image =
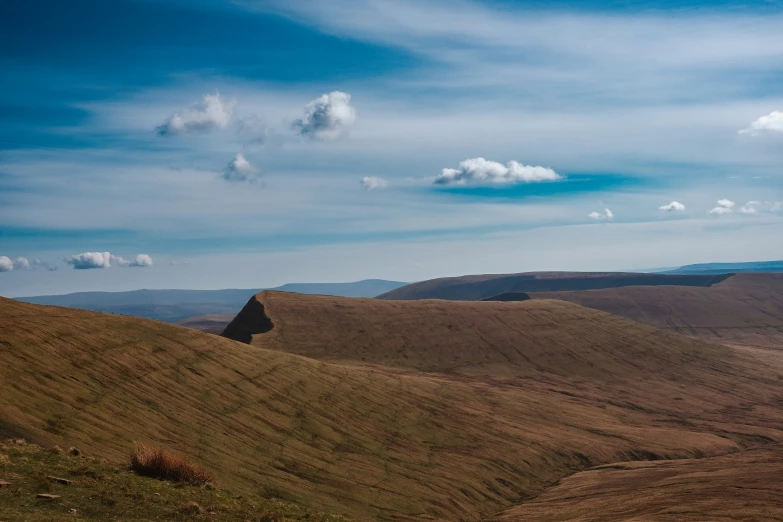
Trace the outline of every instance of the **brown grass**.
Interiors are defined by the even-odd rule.
[[[621,463],[603,466],[576,474],[567,478],[538,497],[506,512],[496,518],[495,522],[545,521],[550,522],[617,522],[633,520],[694,522],[711,521],[740,521],[783,520],[783,482],[780,478],[783,471],[783,447],[776,445],[713,458],[650,462]]]
[[[134,439],[163,443],[184,455],[193,455],[237,496],[262,491],[276,497],[361,520],[428,516],[446,520],[479,520],[507,509],[567,475],[591,465],[643,458],[684,458],[725,453],[758,441],[783,439],[780,382],[783,353],[769,351],[763,365],[752,354],[674,335],[569,303],[549,301],[514,303],[381,302],[389,307],[375,308],[376,301],[271,294],[270,314],[275,326],[252,346],[155,321],[0,300],[0,418],[8,430],[42,445],[78,446],[83,452],[124,464]],[[285,349],[306,351],[310,358],[284,353]],[[337,365],[313,358],[347,361]]]
[[[188,462],[184,458],[173,455],[167,452],[161,447],[139,442],[134,446],[130,461],[130,468],[139,475],[198,486],[208,483],[213,479],[212,473],[198,465]]]
[[[709,288],[674,286],[646,287],[631,287],[583,291],[534,293],[530,296],[539,299],[555,299],[564,300],[632,319],[649,325],[683,334],[703,337],[723,343],[733,343],[772,347],[783,346],[783,274],[738,274]]]

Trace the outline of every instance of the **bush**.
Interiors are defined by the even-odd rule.
[[[136,443],[131,459],[131,469],[139,475],[189,484],[199,486],[211,481],[212,474],[199,466],[188,462],[182,458],[169,454],[162,448],[142,443]]]

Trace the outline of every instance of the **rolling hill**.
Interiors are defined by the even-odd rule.
[[[232,324],[252,345],[154,321],[0,299],[0,432],[47,445],[73,446],[113,462],[125,462],[133,440],[152,441],[196,460],[215,472],[217,484],[238,492],[251,491],[355,518],[477,520],[508,510],[576,471],[611,462],[721,455],[783,438],[780,383],[783,367],[779,353],[726,347],[684,337],[569,303],[549,301],[453,303],[380,301],[265,292],[254,298]]]
[[[394,300],[441,299],[472,301],[486,299],[506,293],[521,293],[586,290],[635,286],[650,286],[671,285],[701,287],[708,287],[730,277],[726,274],[710,275],[680,275],[629,273],[549,272],[536,272],[536,273],[473,275],[436,279],[410,284],[380,295],[379,299]]]
[[[748,272],[763,273],[772,273],[783,272],[783,261],[765,261],[761,262],[721,263],[710,263],[686,265],[672,270],[667,270],[659,273],[672,274],[719,274]]]
[[[703,336],[724,343],[736,343],[783,347],[783,274],[767,274],[745,273],[735,275],[711,287],[706,288],[675,286],[649,287],[631,287],[571,292],[552,292],[532,293],[531,297],[542,299],[560,299],[633,319],[660,328],[688,335]]]
[[[783,483],[780,479],[780,472],[783,467],[783,447],[776,445],[714,458],[648,462],[624,463],[601,466],[573,475],[535,499],[510,510],[493,519],[494,522],[546,521],[551,522],[615,522],[633,520],[658,521],[751,521],[783,519]]]
[[[216,335],[220,335],[224,331],[226,326],[234,319],[235,314],[210,314],[208,315],[204,315],[191,317],[177,323],[178,325]]]
[[[62,295],[21,297],[16,300],[36,304],[71,307],[101,312],[141,317],[174,323],[205,315],[235,314],[240,311],[249,298],[260,290],[256,289],[226,289],[224,290],[140,290],[124,292],[84,292]],[[382,280],[364,280],[350,283],[294,283],[275,288],[274,290],[313,294],[335,295],[349,297],[373,297],[405,285],[406,283]]]

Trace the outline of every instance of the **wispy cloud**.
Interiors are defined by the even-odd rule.
[[[374,176],[364,176],[360,181],[361,186],[368,191],[387,188],[389,186],[389,182],[385,179],[380,177]]]
[[[759,211],[758,207],[762,204],[760,201],[749,201],[740,208],[740,212],[743,214],[747,214],[752,215],[757,214]]]
[[[303,116],[293,122],[293,129],[302,136],[321,141],[333,140],[345,135],[356,120],[356,110],[351,104],[351,95],[344,92],[334,91],[323,95],[306,105]]]
[[[512,160],[505,165],[479,157],[465,160],[460,163],[458,168],[444,168],[439,176],[435,178],[434,183],[443,185],[458,184],[505,183],[525,183],[541,181],[554,181],[563,178],[550,168],[524,165]]]
[[[157,127],[156,131],[159,136],[167,136],[193,132],[205,132],[228,127],[231,119],[236,102],[223,100],[218,92],[213,95],[207,94],[197,103],[185,109],[176,112],[172,115],[161,125]]]
[[[605,208],[603,213],[595,211],[591,212],[588,216],[590,218],[596,220],[610,221],[614,219],[614,214],[609,208]]]

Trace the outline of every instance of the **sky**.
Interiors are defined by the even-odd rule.
[[[28,0],[0,5],[0,239],[0,295],[12,297],[94,290],[114,291],[147,288],[263,288],[290,282],[334,282],[376,278],[409,281],[464,274],[559,270],[630,270],[700,263],[783,259],[783,6],[782,0],[709,1],[315,0]]]

